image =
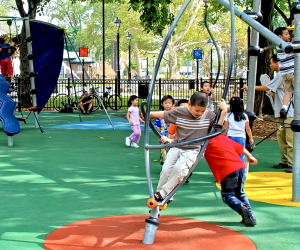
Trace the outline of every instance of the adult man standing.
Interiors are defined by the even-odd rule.
[[[83,114],[90,114],[91,110],[93,106],[93,99],[89,94],[87,91],[85,91],[83,97],[78,101],[79,103],[80,108]]]
[[[279,164],[273,166],[273,168],[282,169],[286,169],[286,173],[292,173],[293,159],[293,133],[291,129],[287,128],[293,119],[294,113],[293,102],[289,108],[288,113],[283,125],[283,128],[277,131],[277,138],[279,145],[281,153],[281,158]],[[280,71],[277,58],[277,55],[273,55],[271,59],[271,63],[270,64],[271,70],[277,73],[274,79],[270,81],[271,82],[264,86],[256,86],[255,89],[257,91],[271,91],[274,95],[274,113],[276,120],[280,123],[284,122],[280,115],[280,110],[282,106],[283,102],[284,95],[285,95],[283,83],[281,78]],[[247,92],[248,87],[242,88]]]

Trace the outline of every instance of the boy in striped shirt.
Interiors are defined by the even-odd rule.
[[[278,47],[276,47],[279,66],[285,91],[285,96],[284,96],[282,109],[280,111],[280,116],[283,120],[286,116],[288,107],[288,104],[292,96],[294,89],[293,84],[294,86],[294,53],[287,54],[285,51]],[[279,27],[273,32],[288,44],[292,44],[290,42],[290,35],[288,29],[285,27]]]
[[[195,92],[190,99],[188,106],[182,106],[166,112],[164,111],[150,112],[150,118],[159,118],[163,119],[168,123],[173,123],[178,127],[176,132],[177,138],[176,142],[182,142],[206,136],[209,128],[212,124],[215,118],[215,114],[207,108],[208,104],[208,98],[206,94],[202,92]],[[178,184],[179,184],[188,173],[195,161],[204,142],[195,142],[190,144],[171,148],[169,150],[160,175],[160,178],[155,195],[155,199],[158,201],[162,201],[174,188]],[[220,121],[219,119],[219,124],[223,124],[227,111],[227,107],[225,101],[223,101],[218,104],[222,111]]]

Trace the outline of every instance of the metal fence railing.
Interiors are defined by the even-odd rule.
[[[100,79],[86,80],[83,84],[83,80],[74,80],[74,82],[69,78],[67,79],[59,79],[55,88],[44,109],[46,111],[53,111],[60,101],[59,97],[63,97],[74,103],[82,96],[84,91],[97,95],[100,98],[106,103],[110,96],[115,96],[117,92],[120,97],[119,103],[115,102],[121,109],[128,109],[127,103],[131,95],[137,95],[139,98],[139,102],[146,100],[148,93],[148,87],[151,80],[129,80],[121,79],[120,81],[114,80],[105,80],[105,82]],[[159,79],[155,83],[152,106],[153,109],[161,109],[161,103],[160,101],[164,95],[172,95],[176,101],[183,99],[189,99],[194,92],[200,90],[201,82],[209,80],[205,79],[199,79],[199,84],[195,79],[173,80],[168,80]],[[27,94],[30,92],[30,83],[23,83],[21,84],[19,80],[16,80],[15,87],[16,91],[14,91],[9,94],[17,103],[17,110],[25,109],[31,107],[30,101],[24,102],[24,98],[31,97]],[[232,79],[229,88],[226,100],[229,101],[230,98],[234,96],[238,96],[244,99],[245,102],[246,97],[241,88],[246,84],[246,80],[241,78],[242,79]],[[220,100],[223,94],[225,83],[225,79],[219,79],[214,89],[217,99]]]

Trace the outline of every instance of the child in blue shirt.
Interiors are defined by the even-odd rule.
[[[162,136],[168,136],[168,129],[170,125],[165,122],[164,119],[157,118],[154,124],[157,130],[160,134]],[[174,98],[171,95],[167,95],[163,97],[161,103],[162,101],[163,110],[165,111],[169,111],[173,109],[174,107],[175,102]],[[162,165],[166,157],[166,149],[161,149],[160,156],[161,163]],[[161,144],[161,141],[160,142]]]

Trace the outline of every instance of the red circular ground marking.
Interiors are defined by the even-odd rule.
[[[233,230],[220,226],[211,223],[189,219],[169,216],[163,216],[159,217],[160,224],[157,231],[154,245],[144,245],[142,242],[145,226],[145,220],[150,215],[127,215],[120,216],[91,219],[75,222],[55,230],[48,235],[43,243],[46,250],[78,250],[111,249],[134,250],[140,249],[159,250],[192,250],[197,249],[214,250],[218,249],[227,250],[255,250],[256,248],[253,242],[245,236]]]

